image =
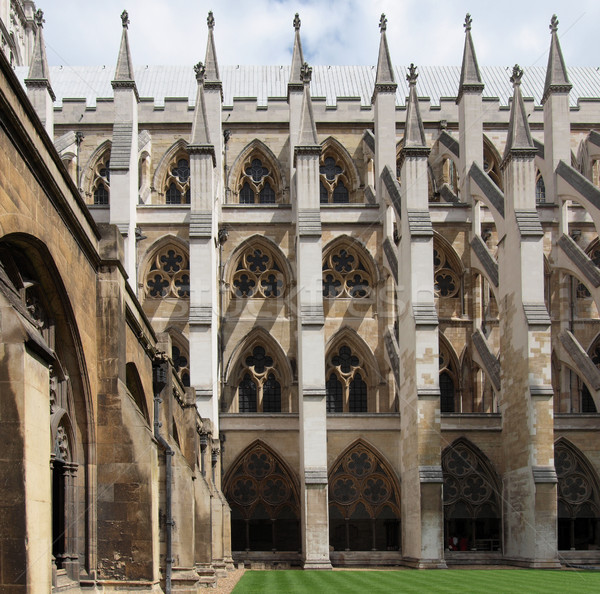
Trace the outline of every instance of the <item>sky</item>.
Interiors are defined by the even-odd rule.
[[[597,39],[600,22],[600,0],[505,0],[256,0],[37,0],[36,5],[44,11],[44,32],[49,65],[112,65],[116,63],[121,31],[120,13],[128,9],[130,45],[134,65],[191,65],[204,59],[207,33],[206,16],[213,9],[215,20],[215,37],[219,65],[277,65],[290,63],[294,32],[292,21],[296,11],[300,14],[304,58],[312,65],[371,65],[376,63],[379,40],[379,18],[382,11],[388,17],[387,36],[393,63],[397,65],[460,65],[464,41],[463,21],[467,12],[473,17],[472,34],[480,66],[545,66],[550,42],[549,23],[553,12],[559,17],[559,38],[567,66],[600,66],[600,44]]]

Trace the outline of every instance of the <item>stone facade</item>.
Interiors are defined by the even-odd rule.
[[[508,106],[485,97],[468,15],[460,77],[436,104],[419,96],[419,72],[410,65],[406,100],[399,97],[400,80],[387,47],[385,16],[370,105],[365,105],[346,88],[333,106],[313,95],[319,81],[303,58],[299,18],[294,19],[294,51],[282,94],[263,103],[248,97],[227,102],[236,75],[219,69],[214,17],[209,13],[206,59],[188,71],[187,97],[173,98],[165,71],[162,96],[148,97],[131,60],[126,12],[110,95],[79,97],[46,61],[41,14],[34,17],[30,67],[15,72],[2,57],[0,163],[0,328],[3,456],[0,584],[5,591],[195,591],[216,581],[238,562],[326,569],[334,565],[401,565],[442,568],[452,564],[498,563],[537,567],[600,562],[600,445],[597,438],[600,405],[599,224],[600,97],[569,104],[571,88],[553,18],[546,80],[541,95],[532,101],[522,91],[529,72],[513,68]],[[96,89],[93,68],[77,72]]]

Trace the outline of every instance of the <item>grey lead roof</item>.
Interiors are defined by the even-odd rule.
[[[233,98],[251,98],[257,100],[258,105],[266,106],[269,98],[286,99],[290,70],[289,66],[240,66],[221,66],[225,106],[233,106]],[[327,105],[336,105],[339,99],[359,98],[362,105],[370,105],[374,88],[376,66],[314,66],[310,92],[313,99],[324,98]],[[50,67],[50,82],[57,97],[56,104],[61,106],[63,99],[85,99],[89,107],[95,106],[98,98],[113,98],[111,82],[114,76],[114,65],[108,66],[58,66]],[[157,106],[163,105],[166,97],[184,99],[193,107],[196,95],[196,81],[192,66],[144,66],[134,68],[136,84],[141,99],[153,99]],[[420,66],[417,90],[418,97],[430,97],[432,105],[439,105],[441,98],[453,98],[457,97],[460,75],[460,66]],[[600,98],[600,72],[595,67],[570,67],[568,72],[573,88],[570,94],[571,105],[575,106],[579,98]],[[512,93],[510,79],[512,67],[481,67],[481,73],[484,85],[483,98],[499,98],[501,105],[507,105]],[[546,70],[542,65],[525,68],[521,87],[524,98],[533,98],[536,105],[540,105],[543,92]],[[406,76],[407,68],[395,66],[395,78],[398,83],[397,106],[405,106],[408,91]],[[27,67],[18,67],[15,72],[22,82],[27,76]]]

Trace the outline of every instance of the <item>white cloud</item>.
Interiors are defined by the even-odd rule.
[[[50,64],[115,64],[121,31],[120,13],[126,4],[131,20],[129,31],[134,64],[192,64],[203,58],[206,44],[206,17],[209,9],[214,8],[216,23],[215,33],[219,62],[223,64],[287,64],[290,60],[294,32],[292,25],[294,13],[299,11],[302,21],[301,32],[305,57],[313,64],[374,64],[377,58],[379,15],[384,11],[388,19],[388,40],[394,63],[401,65],[413,62],[419,65],[460,65],[464,33],[462,25],[465,13],[471,11],[473,18],[473,36],[480,65],[545,64],[549,41],[548,23],[553,12],[559,14],[562,45],[567,65],[597,65],[600,60],[597,44],[596,26],[600,19],[600,3],[594,0],[547,2],[542,0],[497,2],[453,0],[442,2],[438,0],[375,0],[368,2],[357,0],[222,0],[110,0],[87,2],[76,0],[38,0],[38,4],[45,10],[45,34]]]

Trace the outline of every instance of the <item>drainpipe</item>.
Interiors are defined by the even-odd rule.
[[[172,564],[173,566],[172,549],[172,528],[174,523],[172,519],[172,471],[171,460],[174,453],[168,443],[160,433],[160,428],[162,424],[159,419],[161,399],[160,394],[167,384],[167,372],[166,357],[165,353],[158,353],[155,358],[153,364],[154,417],[154,437],[165,452],[165,462],[166,522],[166,563],[165,590],[166,594],[171,594]]]

